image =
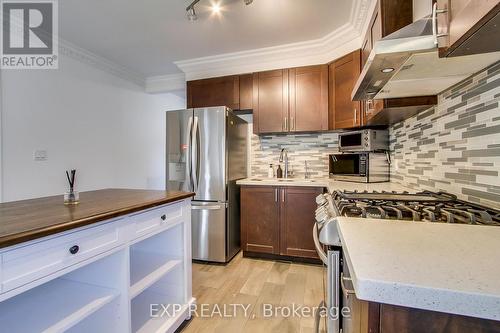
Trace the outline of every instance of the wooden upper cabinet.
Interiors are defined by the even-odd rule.
[[[239,110],[253,110],[253,74],[245,74],[239,76]]]
[[[289,123],[288,130],[292,132],[297,131],[319,131],[328,129],[328,65],[311,66],[289,69]]]
[[[235,75],[233,76],[229,76],[198,80],[190,81],[187,82],[187,108],[194,108],[218,106],[226,106],[237,111],[239,108],[239,98],[240,100],[239,92],[240,88],[239,83],[239,76]]]
[[[437,13],[438,29],[438,33],[443,36],[438,38],[439,48],[440,57],[466,55],[499,51],[500,44],[491,39],[499,38],[491,36],[497,36],[500,8],[500,2],[497,0],[437,0],[437,8],[443,12]],[[484,30],[484,33],[478,33],[479,30]]]
[[[312,234],[312,230],[315,222],[314,215],[317,207],[315,199],[319,194],[323,193],[323,188],[297,187],[282,187],[280,190],[280,241],[280,255],[310,258],[318,258]]]
[[[288,131],[289,120],[288,113],[288,70],[282,69],[256,73],[253,74],[253,119],[254,133],[275,133]]]
[[[352,91],[359,76],[361,71],[361,50],[357,50],[333,62],[329,66],[329,89],[330,93],[329,104],[329,125],[330,129],[341,129],[361,126],[363,123],[361,116],[361,103],[358,101],[351,101],[351,95]]]
[[[244,186],[241,189],[241,241],[243,251],[256,252],[274,254],[279,254],[279,207],[278,188],[269,186],[258,186],[254,187]]]
[[[375,10],[370,20],[366,34],[363,40],[361,52],[361,65],[360,70],[362,70],[366,64],[367,60],[377,41],[412,23],[413,23],[413,0],[379,0],[376,5]],[[405,115],[412,116],[418,110],[426,109],[435,104],[437,100],[437,96],[424,96],[420,97],[415,97],[377,100],[366,100],[360,102],[361,114],[361,125],[387,125],[396,119],[387,119],[393,114],[385,112],[379,113],[385,109],[387,110],[394,107],[405,107],[408,111]],[[341,123],[346,122],[348,123],[351,119],[340,119]],[[397,121],[403,120],[399,118]]]

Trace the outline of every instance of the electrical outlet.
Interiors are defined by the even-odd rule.
[[[35,150],[33,154],[33,157],[34,161],[46,161],[48,158],[47,151],[45,150]]]

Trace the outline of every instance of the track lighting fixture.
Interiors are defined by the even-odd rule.
[[[193,21],[197,20],[197,17],[194,6],[192,7],[187,9],[187,17],[189,21]]]
[[[187,14],[186,14],[189,21],[195,21],[197,20],[197,16],[195,10],[195,5],[201,0],[194,0],[186,9]],[[221,7],[219,3],[215,3],[211,6],[212,10],[215,14],[219,14],[221,10]],[[245,5],[249,5],[253,3],[253,0],[243,0]]]

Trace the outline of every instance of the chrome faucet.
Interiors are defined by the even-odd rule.
[[[284,162],[284,178],[288,178],[288,168],[289,164],[288,159],[288,150],[285,148],[283,148],[280,155],[279,162],[282,163]]]

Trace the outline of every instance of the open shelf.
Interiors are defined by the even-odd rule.
[[[132,301],[132,333],[143,333],[166,332],[177,322],[184,320],[185,315],[188,305],[182,305],[179,311],[174,312],[172,307],[170,308],[172,316],[161,316],[157,318],[150,316],[150,308],[151,304],[179,304],[172,297],[161,293],[150,290],[147,290],[143,292]],[[160,306],[160,308],[160,314],[162,311]]]
[[[1,330],[9,333],[42,332],[48,331],[53,332],[64,332],[80,322],[117,298],[119,294],[116,290],[79,282],[70,281],[63,278],[54,280],[0,303],[0,316]]]
[[[130,297],[133,298],[135,297],[147,288],[154,284],[166,274],[177,267],[181,266],[183,262],[181,259],[170,258],[161,254],[155,253],[145,252],[138,250],[133,250],[130,254],[131,259],[130,288]]]

